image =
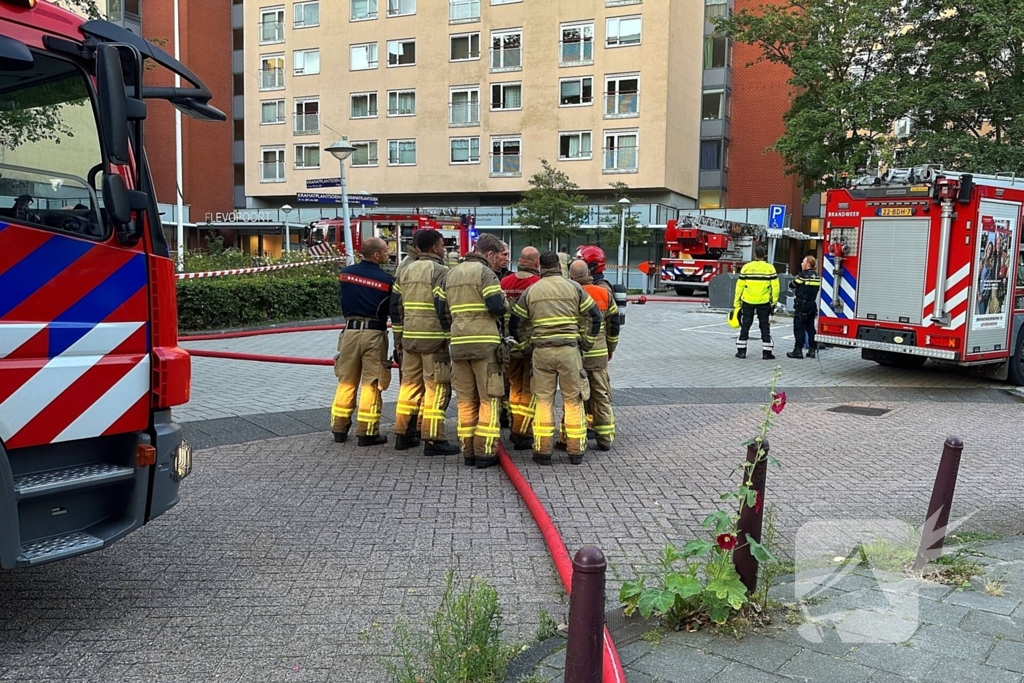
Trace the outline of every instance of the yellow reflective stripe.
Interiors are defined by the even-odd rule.
[[[538,341],[552,339],[572,339],[574,340],[578,338],[579,334],[552,334],[550,335],[537,336],[536,339]]]
[[[392,331],[396,333],[401,333],[404,329],[403,325],[398,325],[392,324]]]
[[[554,426],[542,426],[535,423],[533,427],[534,436],[538,438],[549,438],[554,436],[555,431]]]
[[[525,309],[517,303],[513,306],[512,311],[518,316],[522,318],[528,318],[529,315],[526,309]]]
[[[594,306],[594,301],[589,297],[579,306],[579,310],[581,313],[585,312]]]
[[[480,311],[485,313],[488,309],[484,303],[470,303],[466,304],[462,304],[450,306],[451,313],[474,312]]]
[[[574,317],[552,317],[550,318],[542,318],[532,322],[536,326],[547,326],[552,325],[575,324],[579,321]]]
[[[332,417],[350,417],[355,410],[352,408],[342,408],[334,406],[332,408]]]
[[[603,357],[608,355],[607,349],[600,349],[598,350],[593,350],[585,352],[583,356],[588,358],[595,357]]]
[[[452,345],[460,344],[481,343],[496,343],[500,342],[500,338],[496,335],[480,335],[478,336],[467,336],[453,337],[451,341]]]
[[[402,334],[405,339],[449,339],[451,334],[442,332],[417,332],[407,331]]]
[[[401,286],[396,282],[393,285],[393,292],[400,293],[402,292]]]
[[[485,287],[482,289],[481,293],[484,298],[486,298],[492,295],[503,292],[502,291],[500,285],[493,285]]]
[[[616,336],[608,336],[606,340],[610,343],[617,343],[620,337]]]
[[[468,438],[473,436],[475,429],[475,425],[471,425],[467,426],[459,425],[457,428],[457,435],[461,438]]]
[[[597,434],[604,435],[613,435],[615,431],[615,424],[609,425],[595,425],[594,430]]]
[[[378,413],[370,413],[361,411],[357,413],[357,418],[359,421],[372,422],[378,422],[382,414]]]
[[[432,312],[435,310],[433,303],[417,302],[404,302],[403,307],[407,310],[411,310],[428,311]]]

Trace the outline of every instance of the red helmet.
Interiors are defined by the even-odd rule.
[[[598,274],[604,272],[606,265],[606,257],[604,252],[601,248],[591,245],[579,247],[575,255],[575,259],[580,259],[587,263],[591,274]]]

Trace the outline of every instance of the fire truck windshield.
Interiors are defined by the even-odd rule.
[[[102,165],[99,133],[86,74],[70,62],[47,54],[35,52],[33,66],[27,70],[0,70],[0,220],[40,226],[96,239],[106,237],[106,229],[100,215],[101,208],[96,189]]]

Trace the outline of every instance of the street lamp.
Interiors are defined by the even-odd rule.
[[[293,209],[290,205],[286,204],[281,207],[281,211],[285,214],[284,228],[285,232],[285,251],[290,253],[290,224],[288,218]]]
[[[628,198],[624,197],[618,201],[621,210],[620,221],[620,238],[618,250],[618,261],[619,267],[617,270],[617,278],[616,280],[618,284],[623,284],[623,271],[626,266],[624,263],[625,255],[625,219],[631,202]]]
[[[339,161],[343,209],[343,218],[344,240],[346,255],[346,265],[353,265],[354,257],[350,221],[350,215],[345,167],[345,161],[356,149],[348,141],[347,135],[343,137],[325,149]]]

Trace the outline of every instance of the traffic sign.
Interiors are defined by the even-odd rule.
[[[769,237],[781,237],[783,234],[787,209],[785,205],[771,205],[769,209],[769,213],[767,229],[767,233]]]
[[[330,178],[312,179],[306,180],[306,189],[312,189],[331,188],[340,187],[342,182],[340,177]]]
[[[340,194],[333,194],[314,192],[296,193],[296,201],[301,202],[325,204],[342,204],[342,198]],[[354,194],[349,196],[349,206],[376,206],[378,203],[378,198],[371,195],[366,195]]]

